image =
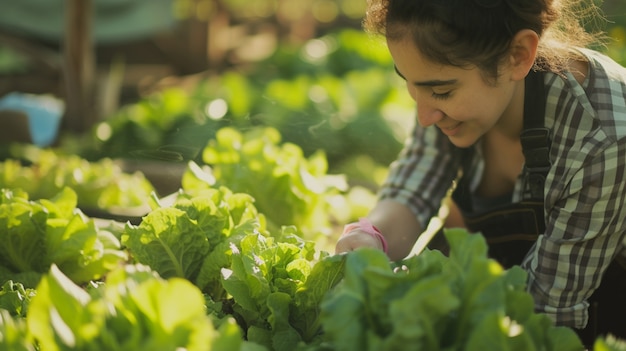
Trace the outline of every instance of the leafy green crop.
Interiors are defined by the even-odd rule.
[[[496,261],[487,258],[487,246],[482,236],[469,234],[463,230],[452,230],[445,233],[451,247],[450,257],[445,257],[438,251],[426,251],[403,261],[393,269],[385,254],[371,249],[362,249],[348,254],[344,281],[322,305],[322,322],[326,335],[337,350],[444,350],[448,351],[519,350],[529,351],[536,350],[582,350],[583,346],[574,331],[568,328],[554,326],[547,316],[534,313],[532,297],[525,291],[526,273],[518,266],[505,271]]]
[[[96,125],[86,138],[75,139],[70,135],[64,136],[60,146],[70,154],[78,154],[90,160],[106,158],[154,158],[170,162],[194,161],[199,163],[198,152],[214,137],[219,129],[228,126],[242,131],[261,126],[274,128],[280,132],[284,141],[298,145],[307,157],[322,149],[329,160],[329,169],[336,173],[337,166],[358,156],[372,160],[377,165],[386,166],[400,151],[403,139],[414,117],[414,103],[402,89],[402,83],[393,72],[393,62],[382,40],[357,30],[345,28],[299,44],[281,43],[273,56],[243,70],[236,68],[207,75],[189,85],[164,88],[122,108]],[[364,171],[362,181],[370,181],[370,172]]]
[[[277,351],[293,351],[300,345],[310,345],[320,341],[321,327],[319,316],[320,312],[320,304],[326,295],[343,277],[343,256],[329,256],[322,252],[317,255],[313,243],[304,241],[296,236],[282,234],[283,241],[278,241],[273,238],[259,235],[249,235],[243,238],[238,246],[233,248],[232,266],[222,269],[224,287],[232,297],[234,314],[246,332],[247,339]],[[293,233],[293,228],[283,228]]]
[[[127,259],[127,253],[121,250],[120,242],[111,232],[97,228],[95,222],[76,209],[77,197],[75,192],[69,188],[64,188],[55,198],[30,201],[27,194],[19,190],[0,189],[0,282],[11,280],[22,283],[27,287],[35,287],[41,274],[47,272],[51,265],[55,264],[74,282],[81,283],[100,278],[109,271]]]
[[[0,290],[0,309],[5,310],[14,316],[25,317],[27,314],[28,308],[32,297],[36,295],[35,289],[25,288],[23,284],[14,282],[10,280],[4,284]]]
[[[172,207],[160,207],[150,212],[138,226],[128,224],[122,237],[122,243],[130,250],[132,257],[135,261],[149,266],[164,278],[177,277],[185,278],[193,282],[204,292],[208,294],[215,300],[221,300],[225,293],[220,281],[220,270],[230,264],[230,243],[239,241],[242,236],[256,232],[265,233],[264,222],[252,204],[252,198],[246,194],[236,194],[224,187],[217,189],[212,188],[199,190],[194,194],[180,194]]]
[[[315,243],[301,239],[295,227],[283,227],[280,233],[271,234],[264,227],[263,217],[256,212],[249,195],[233,193],[226,188],[201,189],[195,194],[181,193],[171,207],[158,207],[138,226],[126,225],[123,239],[132,254],[170,276],[163,279],[157,271],[141,264],[119,263],[101,279],[78,286],[54,262],[34,290],[9,280],[0,291],[0,351],[125,350],[180,350],[261,351],[408,350],[583,350],[580,341],[572,330],[553,326],[547,316],[534,313],[532,299],[525,289],[526,274],[518,267],[505,270],[486,255],[487,248],[483,238],[460,230],[445,233],[452,248],[449,258],[436,251],[428,251],[397,263],[391,263],[383,252],[364,248],[344,255],[331,255],[315,249]],[[72,192],[68,189],[56,199],[32,202],[19,192],[3,191],[2,213],[6,215],[8,203],[15,202],[13,210],[32,207],[33,218],[14,216],[4,221],[22,229],[46,227],[45,220],[61,219],[73,212]],[[624,342],[607,337],[596,340],[594,351],[624,351]],[[58,244],[59,252],[79,254],[81,250]],[[60,221],[57,228],[74,228],[76,224]],[[1,242],[17,242],[13,237]]]
[[[339,256],[329,257],[327,253],[315,251],[315,243],[301,239],[295,227],[283,227],[280,233],[271,236],[264,223],[263,216],[257,213],[251,196],[239,193],[233,193],[226,187],[217,188],[194,187],[192,191],[180,193],[171,207],[160,207],[150,212],[138,226],[128,224],[122,240],[135,261],[149,266],[165,278],[176,277],[187,278],[205,293],[212,313],[219,317],[233,316],[244,331],[247,340],[267,347],[272,350],[292,350],[301,343],[311,343],[320,337],[319,305],[325,295],[342,277],[343,258]]]
[[[293,225],[302,231],[307,239],[311,239],[329,225],[329,210],[328,197],[346,188],[345,178],[335,175],[326,175],[327,163],[323,151],[306,158],[301,150],[297,145],[290,143],[281,143],[279,132],[272,128],[256,128],[244,133],[231,128],[222,128],[218,132],[215,140],[210,142],[203,152],[203,160],[210,166],[215,184],[205,183],[201,186],[197,181],[192,185],[183,178],[183,187],[186,191],[191,187],[225,186],[234,191],[248,194],[254,198],[255,207],[270,220],[270,229]]]
[[[9,311],[0,308],[0,351],[34,351],[36,350],[31,336],[28,331],[25,319],[12,317]]]
[[[38,293],[31,303],[31,309],[27,317],[28,328],[42,351],[83,350],[151,351],[156,350],[211,350],[211,344],[218,335],[204,309],[204,300],[199,290],[186,280],[177,278],[163,280],[145,266],[128,265],[111,272],[107,278],[107,283],[88,292],[70,281],[56,266],[52,266],[50,272],[42,280],[37,289]],[[229,350],[238,350],[237,344]],[[235,340],[241,346],[242,339]],[[232,335],[231,331],[224,335]]]
[[[77,194],[78,206],[82,208],[99,209],[127,208],[138,207],[145,205],[154,189],[150,182],[141,173],[129,174],[125,173],[109,158],[102,159],[97,162],[91,162],[74,155],[64,155],[50,149],[41,149],[34,147],[27,147],[17,153],[21,154],[18,158],[23,158],[30,164],[26,166],[17,159],[8,159],[0,164],[0,188],[21,189],[28,193],[31,199],[47,199],[53,197],[65,187],[70,187]]]
[[[214,327],[211,317],[207,315],[203,296],[197,288],[185,279],[175,278],[167,280],[160,278],[157,273],[142,265],[123,265],[110,272],[105,283],[90,284],[85,288],[76,285],[53,264],[50,270],[41,280],[26,316],[13,316],[0,305],[0,351],[7,351],[152,351],[156,350],[169,351],[187,350],[192,351],[268,351],[263,346],[244,341],[241,330],[232,317],[223,319],[218,329]]]
[[[593,348],[594,351],[626,351],[626,340],[620,340],[610,335],[604,337],[598,338],[595,342]]]

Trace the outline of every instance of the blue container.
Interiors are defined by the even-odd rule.
[[[37,95],[14,92],[4,96],[0,100],[0,111],[4,110],[20,112],[27,116],[29,132],[33,144],[41,147],[45,147],[49,146],[55,142],[65,108],[64,102],[61,100],[49,95]],[[0,120],[0,125],[2,125],[2,120]]]

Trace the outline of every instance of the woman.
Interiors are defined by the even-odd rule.
[[[462,224],[486,236],[493,256],[505,265],[520,264],[528,273],[528,289],[535,299],[536,310],[550,316],[556,324],[576,328],[587,345],[597,336],[609,332],[626,338],[626,323],[611,322],[609,318],[626,319],[626,307],[607,300],[603,293],[626,295],[623,282],[626,272],[616,261],[626,256],[624,243],[626,224],[626,70],[605,56],[585,48],[594,38],[578,25],[571,1],[541,0],[373,0],[368,2],[365,29],[384,35],[398,74],[406,81],[408,91],[417,104],[417,124],[401,155],[391,166],[389,177],[380,191],[380,199],[367,218],[348,226],[335,246],[338,253],[365,246],[385,249],[392,260],[405,258],[454,184],[453,204],[463,216]]]

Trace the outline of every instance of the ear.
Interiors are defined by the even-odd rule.
[[[514,80],[520,80],[524,79],[534,65],[539,41],[539,36],[535,31],[528,29],[523,29],[516,34],[511,41],[510,52],[510,57],[511,79]]]

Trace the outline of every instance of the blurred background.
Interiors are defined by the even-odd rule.
[[[357,0],[328,1],[308,0],[297,1],[273,0],[243,1],[231,0],[28,0],[17,2],[4,0],[3,10],[0,14],[0,96],[16,90],[37,93],[49,93],[69,99],[87,98],[98,89],[104,94],[107,87],[102,85],[118,83],[115,99],[122,103],[134,101],[166,77],[183,76],[204,72],[219,73],[233,67],[258,62],[271,56],[282,45],[302,45],[308,40],[339,28],[358,28],[364,9],[364,2]],[[67,128],[82,132],[94,122],[94,118],[80,118],[86,122],[68,121]],[[113,97],[99,101],[96,112],[108,113],[115,108]],[[123,73],[113,76],[115,69],[123,69]],[[73,114],[72,107],[80,102],[73,102],[69,112]]]
[[[394,159],[412,122],[412,105],[393,72],[390,58],[381,42],[362,33],[361,26],[366,1],[360,0],[0,0],[0,117],[2,143],[29,142],[42,146],[56,146],[91,160],[107,157],[129,159],[153,159],[176,162],[194,159],[219,128],[231,126],[244,130],[261,125],[278,129],[284,141],[298,143],[307,155],[319,150],[325,150],[332,171],[349,173],[355,181],[376,183],[382,176],[376,167],[386,165]],[[626,1],[606,0],[597,3],[606,20],[591,20],[585,24],[604,31],[611,38],[602,50],[621,63],[626,65]]]

